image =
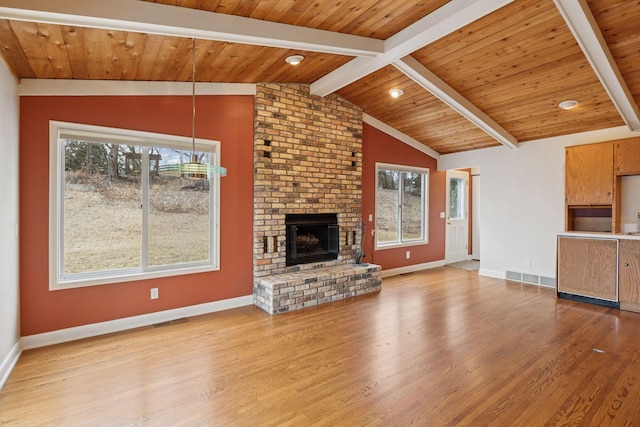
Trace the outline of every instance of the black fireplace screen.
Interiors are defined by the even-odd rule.
[[[339,251],[339,231],[337,218],[337,214],[288,214],[285,219],[286,227],[286,266],[336,259]]]

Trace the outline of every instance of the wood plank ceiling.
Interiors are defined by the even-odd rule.
[[[17,79],[129,80],[142,81],[190,81],[192,37],[196,38],[196,81],[205,82],[238,83],[283,82],[310,84],[312,93],[322,96],[333,92],[362,107],[365,113],[440,154],[504,145],[515,147],[520,143],[548,137],[626,125],[640,132],[640,71],[640,0],[271,0],[112,0],[106,10],[99,0],[85,0],[82,7],[59,0],[0,0],[0,49],[3,60]],[[600,47],[610,59],[602,71],[592,61],[594,43],[585,42],[564,10],[582,7],[593,24],[589,31],[602,39]],[[623,93],[622,100],[603,80],[609,70]],[[559,101],[576,98],[581,104],[568,112],[558,108]],[[301,54],[306,59],[295,68],[285,62],[286,56]],[[387,95],[390,88],[401,88],[405,95],[394,100]]]

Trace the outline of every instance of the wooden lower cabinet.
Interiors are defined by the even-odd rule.
[[[619,293],[620,307],[627,310],[640,311],[640,240],[620,240],[620,247],[619,276]]]
[[[618,298],[617,274],[618,268],[618,239],[585,238],[558,236],[558,272],[557,289],[559,293],[563,293],[617,302]]]

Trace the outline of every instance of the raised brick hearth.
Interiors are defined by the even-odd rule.
[[[372,282],[356,292],[346,291],[342,288],[326,289],[326,271],[331,275],[340,274],[340,279],[354,282],[348,277],[358,277],[361,267],[351,267],[357,248],[362,192],[362,109],[335,95],[321,97],[310,95],[308,84],[257,84],[256,102],[254,156],[254,303],[272,314],[279,312],[302,308],[307,305],[331,301],[335,295],[354,296],[359,293],[380,291],[379,267],[370,265]],[[286,235],[285,218],[287,214],[304,214],[308,213],[329,213],[337,215],[339,230],[339,252],[336,260],[293,266],[286,266]],[[276,293],[283,283],[298,283],[301,274],[310,286],[307,294],[316,293],[316,303],[302,304],[297,293],[284,305],[280,296],[276,302],[273,295],[271,307],[261,299],[270,287]],[[317,283],[317,290],[311,291],[311,282]],[[299,289],[303,299],[305,289]],[[378,271],[376,279],[373,269]]]
[[[381,277],[380,266],[371,264],[364,264],[360,265],[340,265],[269,276],[256,279],[254,294],[254,304],[271,314],[281,313],[378,291],[381,289]]]

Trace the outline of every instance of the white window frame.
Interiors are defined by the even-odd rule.
[[[402,240],[402,210],[401,205],[402,190],[401,185],[398,190],[398,206],[399,214],[398,219],[399,235],[400,241],[389,243],[379,243],[377,237],[377,231],[374,237],[376,251],[377,250],[429,244],[428,212],[429,204],[429,169],[425,168],[394,164],[376,162],[375,169],[375,222],[376,231],[379,213],[378,210],[378,178],[380,170],[388,170],[400,172],[418,173],[423,175],[422,188],[423,202],[421,216],[423,234],[419,239]]]
[[[49,290],[57,290],[106,284],[213,271],[219,270],[219,235],[220,175],[216,173],[209,174],[210,216],[210,258],[206,261],[163,266],[141,267],[92,273],[63,275],[64,248],[64,170],[63,166],[65,144],[61,141],[75,138],[80,140],[154,147],[174,148],[191,151],[193,147],[193,139],[186,137],[131,130],[56,121],[49,121],[49,128],[49,264]],[[220,141],[196,139],[195,147],[197,151],[209,153],[211,160],[210,167],[214,170],[220,170]],[[148,185],[147,180],[143,174],[141,185]],[[146,232],[146,225],[144,219],[142,233]]]

